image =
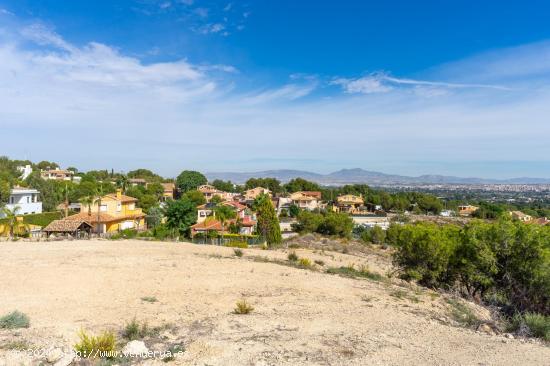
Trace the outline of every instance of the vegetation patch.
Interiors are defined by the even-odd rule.
[[[83,358],[112,358],[115,356],[115,352],[117,340],[116,335],[110,331],[105,331],[96,336],[87,334],[82,328],[78,334],[79,338],[79,342],[74,345],[74,350]]]
[[[235,314],[248,314],[250,313],[255,309],[244,299],[237,301],[234,311]]]
[[[145,302],[153,303],[158,301],[156,297],[152,296],[144,296],[146,297],[142,297],[141,300]]]
[[[311,268],[312,264],[311,260],[307,258],[300,258],[298,262],[298,265],[303,268]]]
[[[9,350],[13,350],[22,351],[27,350],[31,348],[31,345],[27,342],[23,340],[18,340],[20,341],[12,341],[0,344],[0,349]]]
[[[450,314],[453,319],[462,326],[475,329],[482,323],[481,321],[468,306],[461,302],[455,299],[448,299],[447,302],[450,306]]]
[[[342,266],[340,267],[332,267],[328,268],[326,272],[330,274],[337,274],[344,277],[357,278],[366,278],[375,281],[384,281],[386,278],[382,275],[378,273],[369,271],[366,267],[363,267],[358,270],[351,266]]]
[[[550,316],[547,316],[535,313],[526,313],[522,315],[518,313],[514,315],[507,325],[507,331],[514,332],[522,336],[531,336],[543,339],[548,342],[550,342]]]
[[[287,259],[292,262],[294,262],[298,261],[299,257],[298,256],[295,252],[292,252],[288,254]]]
[[[160,328],[150,328],[146,322],[140,322],[134,317],[130,322],[126,324],[122,333],[122,337],[130,341],[135,340],[143,339],[150,336],[155,336],[160,332]]]
[[[28,328],[30,325],[30,321],[29,317],[25,314],[18,311],[14,311],[10,313],[1,317],[0,318],[0,329],[7,329]]]
[[[238,257],[242,257],[243,255],[243,251],[240,249],[236,248],[235,250],[234,248],[234,255]]]

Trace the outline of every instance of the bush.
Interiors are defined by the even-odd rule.
[[[248,243],[243,241],[231,241],[229,242],[224,244],[224,246],[230,247],[243,248],[243,249],[248,248]]]
[[[254,310],[254,309],[251,305],[250,306],[244,298],[236,303],[236,308],[234,309],[234,313],[237,314],[248,314]]]
[[[332,267],[328,268],[326,272],[330,274],[336,274],[340,275],[344,277],[357,278],[357,277],[370,279],[376,281],[384,281],[384,276],[374,272],[370,272],[367,267],[363,267],[359,270],[356,270],[353,266],[349,266],[345,267],[343,266],[341,267]]]
[[[475,329],[481,324],[481,322],[469,307],[463,303],[457,300],[450,299],[446,301],[451,307],[451,315],[454,320],[463,326]]]
[[[510,320],[508,324],[507,330],[515,332],[523,336],[532,336],[540,338],[550,342],[550,317],[535,313],[526,313],[522,315],[517,312]]]
[[[116,337],[114,333],[110,331],[106,331],[97,336],[89,335],[82,329],[78,334],[80,341],[74,345],[74,349],[81,358],[111,358],[115,356],[116,341]]]
[[[240,249],[236,248],[235,250],[234,248],[234,252],[235,256],[240,257],[244,256],[243,255],[243,251]]]
[[[304,210],[299,213],[297,217],[297,223],[292,225],[293,229],[294,230],[301,233],[316,232],[325,235],[333,235],[343,237],[350,237],[354,226],[352,218],[347,214],[343,213],[327,212],[322,214],[320,213],[316,213]]]
[[[300,258],[298,263],[300,267],[307,268],[311,267],[312,264],[310,259],[306,258]]]
[[[27,328],[30,326],[30,322],[29,317],[25,314],[18,311],[14,311],[4,316],[0,317],[0,329],[6,329]]]
[[[314,263],[320,266],[324,266],[325,264],[326,263],[322,260],[315,260]]]
[[[139,323],[134,317],[130,322],[126,324],[122,333],[122,337],[130,341],[135,340],[142,339],[146,337],[151,334],[151,330],[146,322]]]
[[[152,229],[152,234],[154,238],[161,241],[166,239],[172,236],[172,232],[166,225],[162,224],[159,225]]]
[[[294,262],[298,261],[299,258],[298,257],[296,253],[294,252],[290,252],[292,253],[289,253],[287,257],[289,261]]]

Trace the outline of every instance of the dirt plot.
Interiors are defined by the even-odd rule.
[[[185,351],[168,364],[213,365],[442,365],[549,365],[550,347],[531,340],[509,339],[502,335],[491,335],[453,325],[444,296],[424,289],[404,285],[398,281],[350,278],[324,273],[328,267],[368,265],[369,270],[382,274],[389,272],[390,263],[375,255],[355,255],[308,249],[275,250],[245,249],[243,257],[236,257],[232,248],[176,243],[129,241],[85,241],[34,243],[0,243],[0,316],[16,309],[30,316],[31,327],[14,330],[0,329],[0,365],[40,362],[14,353],[14,345],[47,349],[58,347],[68,352],[77,340],[77,332],[82,328],[94,333],[109,329],[118,332],[134,317],[162,330],[157,336],[144,340],[149,349],[160,350],[179,344]],[[289,251],[311,260],[314,269],[302,269],[284,265]],[[232,312],[237,301],[244,298],[255,308],[249,315],[239,315]],[[480,318],[489,318],[487,310],[471,305]],[[158,359],[138,362],[149,364],[166,364]]]

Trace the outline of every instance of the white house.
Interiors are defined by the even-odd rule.
[[[30,165],[24,165],[26,166],[21,166],[17,167],[18,171],[22,172],[21,173],[20,179],[25,180],[33,171],[32,166]]]
[[[5,207],[13,211],[17,206],[18,208],[17,214],[22,215],[38,213],[42,213],[42,202],[38,200],[40,192],[38,190],[34,189],[20,187],[16,187],[11,190],[8,202]],[[3,215],[0,211],[0,217],[3,217]]]

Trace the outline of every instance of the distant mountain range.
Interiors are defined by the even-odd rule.
[[[205,174],[210,181],[216,179],[229,180],[235,183],[241,184],[252,178],[261,178],[272,177],[284,182],[298,177],[326,185],[335,185],[361,183],[365,183],[373,185],[410,184],[550,184],[550,179],[542,178],[532,178],[526,177],[506,179],[501,180],[497,179],[488,179],[471,177],[467,178],[451,176],[435,175],[424,175],[415,177],[389,174],[356,168],[354,169],[344,169],[328,174],[320,174],[306,171],[296,170],[272,170],[242,173],[234,172],[213,172]]]

